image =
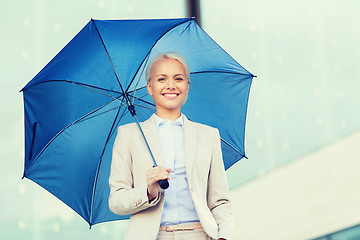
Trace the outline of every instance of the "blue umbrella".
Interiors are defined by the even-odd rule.
[[[108,207],[109,187],[108,183],[113,143],[115,139],[117,126],[135,121],[128,108],[132,105],[136,110],[135,117],[142,121],[150,117],[155,111],[155,107],[146,89],[145,69],[151,60],[160,53],[172,51],[181,54],[188,62],[191,74],[191,85],[187,103],[182,108],[183,112],[189,119],[218,128],[222,139],[222,150],[226,169],[244,157],[244,134],[248,97],[253,75],[246,70],[209,37],[195,22],[192,18],[178,19],[136,20],[92,20],[41,70],[22,90],[24,98],[25,118],[25,159],[24,176],[40,185],[69,206],[88,222],[90,226],[102,222],[128,218],[130,216],[119,216],[111,212]]]

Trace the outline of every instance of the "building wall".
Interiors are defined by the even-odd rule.
[[[286,165],[232,191],[233,207],[235,216],[236,232],[236,239],[249,240],[283,240],[310,239],[343,229],[360,223],[360,131],[358,131],[350,135],[314,151],[309,154]]]

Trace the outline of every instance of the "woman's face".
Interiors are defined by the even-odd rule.
[[[172,59],[161,59],[155,63],[152,69],[150,79],[147,83],[147,88],[148,92],[153,98],[156,105],[158,116],[160,112],[166,114],[171,113],[181,114],[180,113],[181,106],[185,103],[189,89],[189,82],[186,76],[185,69],[183,65],[179,61]]]

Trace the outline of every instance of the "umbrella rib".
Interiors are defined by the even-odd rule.
[[[76,123],[80,123],[96,117],[112,111],[117,109],[121,108],[121,106],[126,106],[124,103],[120,106],[115,107],[108,110],[92,116],[91,117],[82,119],[76,122]]]
[[[210,73],[226,73],[240,75],[255,77],[257,77],[249,72],[249,74],[241,73],[226,71],[199,71],[197,72],[192,72],[189,74],[195,74]]]
[[[137,106],[151,110],[154,110],[155,112],[156,108],[147,107],[142,105],[136,104],[133,105]]]
[[[106,106],[115,101],[116,100],[113,100],[103,105],[83,116],[69,124],[62,129],[46,144],[37,155],[34,159],[31,164],[28,168],[26,172],[25,171],[24,176],[26,176],[26,174],[30,169],[36,161],[40,156],[54,140],[63,132],[68,128],[77,123],[80,122],[85,118],[90,115],[96,112]]]
[[[135,91],[140,90],[147,88],[147,86],[143,86],[145,87],[141,87],[132,91],[128,91],[128,93],[131,93]],[[146,95],[146,94],[145,93],[145,95]]]
[[[137,87],[140,82],[141,75],[143,75],[144,69],[143,67],[142,70],[137,82],[136,82],[133,93],[131,96],[132,97],[133,97],[132,105],[134,103],[136,91],[137,89]],[[133,81],[131,81],[128,88],[127,89],[128,92],[128,89]],[[146,62],[147,62],[149,58],[146,58]],[[138,74],[136,73],[134,77],[135,80],[135,76]],[[139,88],[141,89],[145,88],[144,86],[143,88]],[[143,65],[142,63],[141,65]],[[138,70],[139,72],[139,69]]]
[[[237,63],[237,61],[224,50],[226,49],[223,49],[220,45],[216,44],[231,58],[231,59]],[[200,28],[204,34],[206,34],[212,41],[216,43],[212,37],[210,36],[200,27]],[[239,64],[243,69],[249,73],[250,73],[250,75],[253,77],[257,77],[251,73],[249,71]],[[246,75],[248,74],[244,74],[242,75]]]
[[[143,100],[142,98],[143,98],[147,95],[149,94],[144,94],[144,95],[137,97],[136,97],[132,95],[131,96],[133,99],[133,103],[135,99],[137,100],[141,100],[147,103],[150,103],[148,102]]]
[[[102,152],[100,158],[96,173],[94,181],[92,195],[91,199],[90,216],[89,223],[91,228],[93,217],[94,197],[95,196],[96,186],[100,169],[100,168],[105,150],[111,138],[114,133],[114,126],[117,126],[116,121],[118,118],[121,108],[117,108],[119,109],[114,121],[111,127]],[[120,117],[119,120],[119,122],[126,113],[126,108],[124,108],[123,112]]]
[[[221,137],[221,141],[223,141],[223,142],[234,150],[247,159],[247,155],[246,157],[245,154],[242,153],[238,150],[225,140],[222,138]]]
[[[121,100],[118,99],[121,97],[117,98],[102,92],[97,91],[93,89],[87,87],[80,84],[78,85],[80,86],[87,89],[107,96],[113,98],[113,99],[119,101],[123,106],[127,105]],[[147,94],[142,95],[144,96],[136,97],[132,95],[130,96],[133,98],[133,102],[132,100],[133,103],[135,99],[141,101],[150,105],[154,106],[155,105],[151,103],[142,99],[141,98],[145,97]],[[147,107],[137,104],[133,104],[133,105],[146,108],[153,110],[156,110],[153,108]],[[123,94],[122,96],[124,97]]]
[[[91,88],[87,87],[83,85],[80,84],[78,85],[86,89],[93,91],[97,93],[102,94],[109,97],[114,99],[115,100],[120,101],[123,105],[123,102],[118,99],[121,97],[117,98],[111,95],[101,92]]]
[[[187,19],[186,20],[186,21],[181,22],[169,29],[165,32],[154,42],[153,46],[150,46],[152,47],[148,49],[150,49],[141,62],[140,66],[139,67],[134,75],[133,79],[130,82],[129,86],[131,85],[135,78],[135,77],[139,71],[141,67],[145,61],[145,60],[148,61],[148,59],[152,50],[156,44],[157,44],[160,39],[170,31],[175,28],[178,27],[178,26],[190,21],[194,19],[193,18],[189,18]]]
[[[48,80],[40,82],[30,86],[31,87],[24,88],[21,90],[19,91],[23,91],[25,90],[41,84],[51,82],[64,82],[78,85],[82,86],[86,86],[102,90],[110,92],[112,92],[116,93],[121,94],[120,92],[103,88],[92,85],[72,81],[63,79],[51,79],[53,80]]]
[[[143,99],[141,99],[147,95],[148,94],[145,94],[139,97],[136,97],[131,95],[131,96],[134,100],[133,99],[133,103],[135,99],[142,102],[155,107],[155,104],[147,101]],[[133,105],[140,106],[142,105],[136,104]]]
[[[131,105],[127,94],[124,90],[114,66],[113,62],[108,51],[99,31],[97,26],[96,25],[95,21],[92,18],[91,20],[93,23],[100,39],[103,46],[107,55],[113,70],[120,87],[122,92],[123,92],[125,98],[128,105],[129,106]]]

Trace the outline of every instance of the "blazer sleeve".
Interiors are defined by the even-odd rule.
[[[216,131],[213,143],[213,151],[209,174],[208,191],[208,206],[218,225],[218,238],[223,238],[229,240],[233,239],[234,231],[234,220],[231,209],[230,195],[222,157],[221,146],[219,131],[216,128]]]
[[[134,183],[132,165],[133,160],[129,143],[129,129],[126,126],[118,128],[118,133],[114,142],[112,159],[109,183],[110,187],[109,206],[110,210],[116,214],[121,215],[126,215],[133,214],[156,205],[160,200],[160,193],[156,198],[149,202],[147,194],[147,185],[136,187],[134,187]]]

